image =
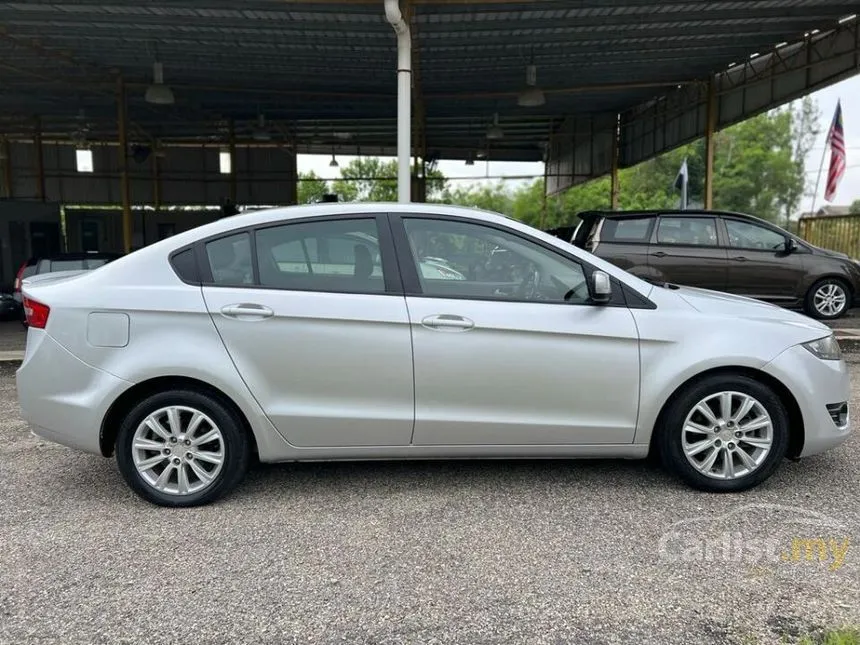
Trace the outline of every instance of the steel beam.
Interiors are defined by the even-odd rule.
[[[716,79],[712,75],[708,83],[708,89],[706,111],[705,140],[705,167],[704,190],[704,209],[713,209],[714,154],[715,150],[715,135],[717,119]]]
[[[127,254],[132,251],[132,233],[133,227],[131,207],[130,185],[128,165],[128,148],[126,102],[125,87],[121,75],[117,80],[117,98],[118,148],[118,158],[120,173],[120,185],[122,205],[122,225],[124,250]]]
[[[36,197],[41,201],[45,201],[46,197],[45,184],[45,175],[43,151],[42,132],[41,118],[37,115],[34,119],[34,136],[35,158],[35,167],[37,179],[36,190]]]
[[[235,207],[237,198],[237,171],[235,127],[232,117],[228,122],[228,150],[230,158],[229,189],[229,200]]]
[[[0,153],[2,153],[3,176],[3,196],[8,199],[13,198],[13,188],[12,165],[9,143],[8,138],[3,138],[0,142]]]

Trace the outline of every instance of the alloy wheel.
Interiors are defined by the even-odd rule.
[[[222,432],[211,418],[199,410],[185,406],[170,406],[161,408],[151,413],[138,425],[132,440],[132,455],[134,465],[143,481],[156,490],[169,495],[186,495],[202,491],[214,483],[222,468],[225,457],[225,445]]]
[[[847,296],[844,287],[836,283],[830,282],[820,286],[813,294],[813,305],[816,311],[823,316],[829,317],[839,315],[847,304]]]
[[[708,395],[694,406],[687,416],[682,429],[682,449],[689,463],[702,474],[715,479],[737,479],[748,475],[759,468],[771,451],[774,436],[773,422],[768,412],[758,400],[747,394],[735,391],[724,391]]]

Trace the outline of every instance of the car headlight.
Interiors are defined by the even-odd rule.
[[[802,344],[803,347],[822,360],[839,360],[842,356],[841,350],[835,336],[831,335],[817,340]]]

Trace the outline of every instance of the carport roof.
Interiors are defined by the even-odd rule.
[[[171,142],[224,142],[232,119],[238,139],[250,139],[261,113],[272,141],[305,152],[346,152],[368,154],[392,152],[395,141],[396,43],[392,29],[384,20],[382,0],[291,2],[283,0],[107,0],[0,2],[0,134],[27,136],[33,132],[33,116],[40,115],[45,139],[84,136],[89,140],[116,138],[116,75],[121,74],[126,84],[132,140],[159,139]],[[552,0],[531,2],[432,0],[401,1],[412,22],[416,122],[424,124],[428,155],[460,156],[488,150],[493,159],[541,160],[549,134],[566,116],[624,112],[679,85],[697,83],[754,53],[769,52],[780,42],[801,40],[810,30],[834,28],[841,17],[857,12],[860,2],[843,0],[740,0],[713,2],[694,0]],[[176,95],[175,106],[152,106],[142,100],[156,57],[163,62],[165,79]],[[532,60],[537,67],[538,82],[547,94],[546,106],[519,108],[515,98],[525,85],[525,66]],[[505,137],[490,143],[484,135],[494,113],[498,113]]]

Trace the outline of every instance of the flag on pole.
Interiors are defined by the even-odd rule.
[[[830,163],[824,197],[826,201],[833,201],[835,197],[837,188],[846,168],[846,154],[841,106],[841,101],[838,101],[832,124],[828,135],[827,142],[830,146],[831,150],[831,154]]]
[[[673,187],[681,191],[681,197],[680,208],[685,211],[687,207],[687,196],[688,172],[687,159],[685,158],[676,177]]]

